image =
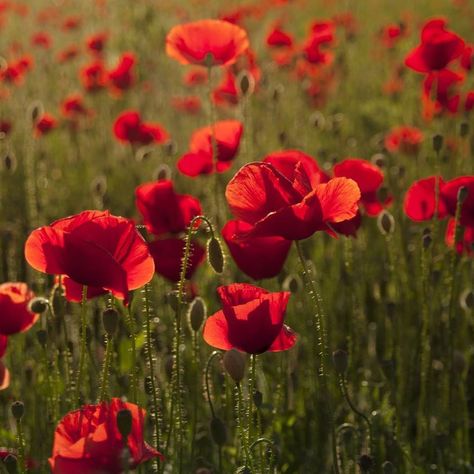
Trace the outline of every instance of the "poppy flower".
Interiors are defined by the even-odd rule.
[[[427,178],[421,179],[413,183],[407,191],[404,201],[404,212],[412,221],[420,222],[430,220],[434,217],[436,208],[436,187],[438,187],[438,206],[436,214],[438,219],[444,218],[447,214],[446,206],[444,201],[441,197],[441,191],[444,186],[444,180],[440,177],[432,176]]]
[[[0,118],[0,134],[7,135],[9,134],[12,128],[12,125],[10,121],[6,120],[1,120]]]
[[[107,75],[103,63],[100,61],[94,61],[91,63],[86,65],[81,69],[79,74],[81,82],[85,90],[89,92],[96,92],[102,89],[106,86],[107,79]]]
[[[84,103],[83,97],[79,94],[71,94],[62,101],[61,106],[61,112],[64,117],[68,119],[75,120],[81,117],[89,115],[90,111],[86,107]]]
[[[474,176],[461,176],[445,183],[440,190],[441,199],[445,203],[447,211],[450,215],[454,217],[456,213],[457,201],[459,189],[462,187],[467,191],[467,196],[461,206],[460,225],[474,227]]]
[[[361,198],[360,202],[368,215],[372,217],[376,216],[392,201],[391,197],[387,198],[383,203],[378,200],[377,193],[383,183],[384,175],[381,169],[377,166],[365,160],[357,158],[348,158],[337,164],[333,167],[334,176],[350,178],[356,182],[361,192]]]
[[[416,154],[419,150],[420,145],[424,138],[422,131],[416,127],[404,126],[400,126],[392,129],[386,136],[384,142],[385,147],[390,153],[401,152],[407,154]]]
[[[448,70],[444,70],[437,72],[428,74],[423,83],[422,103],[423,105],[423,116],[427,119],[431,119],[436,114],[447,111],[453,114],[457,113],[458,108],[460,101],[460,94],[456,92],[456,87],[463,82],[465,76]]]
[[[303,165],[298,163],[295,170],[293,182],[284,175],[271,164],[262,162],[248,164],[241,168],[228,184],[226,190],[226,198],[232,213],[239,219],[254,226],[251,234],[257,236],[278,236],[291,240],[299,240],[307,238],[317,231],[323,230],[334,236],[331,224],[351,219],[357,214],[360,191],[355,181],[345,178],[333,178],[326,183],[316,184],[313,188],[310,178]]]
[[[135,79],[133,68],[136,62],[136,58],[134,54],[130,52],[125,52],[119,59],[117,66],[113,69],[108,72],[108,80],[111,85],[113,90],[120,92],[128,89],[134,84]]]
[[[230,69],[225,72],[225,73],[220,84],[214,90],[212,94],[212,99],[215,104],[219,106],[223,106],[230,105],[230,106],[237,105],[239,101],[239,94],[236,82],[236,78]]]
[[[457,58],[463,53],[465,45],[464,41],[456,34],[446,29],[446,19],[438,18],[429,21],[424,25],[421,34],[421,43],[412,50],[405,59],[405,65],[417,72],[424,73],[428,73],[445,69],[447,65]]]
[[[252,225],[242,221],[234,220],[229,220],[222,229],[222,235],[225,242],[229,249],[231,255],[240,270],[255,280],[259,280],[265,278],[271,278],[277,276],[281,271],[291,247],[291,241],[278,236],[260,237],[251,235]]]
[[[143,122],[138,111],[132,110],[128,110],[123,112],[118,116],[113,125],[113,131],[115,136],[119,141],[132,144],[145,145],[152,143],[163,144],[169,139],[169,134],[159,123],[153,123]]]
[[[187,96],[183,97],[173,97],[171,100],[171,104],[176,110],[187,113],[192,114],[198,114],[201,110],[202,107],[200,98],[197,96]]]
[[[404,26],[399,23],[392,23],[394,24],[389,24],[383,27],[380,33],[380,39],[382,43],[386,48],[390,49],[394,48],[400,39],[404,36],[405,30]]]
[[[78,29],[81,26],[82,20],[79,16],[71,16],[67,18],[63,21],[62,28],[65,31],[70,31]]]
[[[77,57],[79,54],[79,50],[77,46],[76,45],[72,45],[67,47],[59,52],[57,58],[58,58],[58,62],[62,64],[70,61]]]
[[[239,148],[241,136],[243,132],[243,126],[241,122],[236,120],[225,120],[217,122],[212,126],[208,126],[197,130],[193,134],[191,138],[188,152],[179,159],[177,166],[180,172],[188,176],[194,177],[203,174],[210,174],[215,171],[221,173],[230,168]],[[212,137],[215,132],[217,155],[217,159],[213,159],[213,152]]]
[[[194,64],[206,66],[226,66],[234,63],[239,55],[241,55],[249,46],[249,41],[245,30],[238,26],[225,21],[219,20],[208,19],[176,26],[171,29],[166,38],[166,52],[168,56],[176,60],[182,64]]]
[[[150,253],[154,260],[156,273],[166,278],[172,282],[179,282],[182,265],[182,259],[184,255],[185,243],[183,238],[170,237],[172,238],[158,239],[148,244]],[[191,245],[192,252],[188,260],[188,264],[185,275],[185,279],[191,279],[198,267],[203,261],[205,257],[205,250],[197,241],[193,241]]]
[[[40,47],[46,49],[50,48],[52,44],[52,42],[51,38],[49,34],[45,32],[38,32],[33,35],[31,39],[31,44],[34,46]]]
[[[474,107],[474,91],[469,91],[466,96],[466,98],[464,104],[464,109],[466,112],[470,112]],[[1,129],[1,124],[0,126],[0,131]]]
[[[293,39],[292,35],[282,29],[282,22],[278,22],[273,25],[271,29],[267,35],[265,41],[267,46],[272,48],[291,47],[293,44]]]
[[[465,69],[467,71],[471,71],[473,63],[474,53],[474,45],[472,44],[468,44],[465,48],[461,56],[460,63],[461,67]]]
[[[206,84],[208,79],[208,71],[203,68],[197,68],[186,72],[183,79],[183,82],[186,86],[191,87]]]
[[[50,114],[45,112],[37,119],[34,126],[35,136],[39,137],[47,134],[54,129],[57,125],[57,121],[54,116]]]
[[[174,189],[172,181],[168,180],[163,180],[150,183],[143,184],[137,187],[135,192],[136,198],[136,205],[149,232],[155,235],[160,235],[170,233],[178,233],[186,231],[189,224],[193,217],[201,214],[201,206],[199,200],[191,195],[181,194],[177,194]]]
[[[0,361],[0,390],[3,390],[7,388],[10,384],[10,373],[1,360]]]
[[[26,283],[14,282],[0,284],[0,334],[8,336],[14,334],[27,331],[35,324],[40,316],[30,311],[28,307],[29,302],[35,297],[34,293],[29,289]]]
[[[222,286],[217,289],[218,295],[221,301],[222,309],[208,318],[205,323],[203,331],[203,338],[210,346],[223,350],[229,350],[233,348],[251,354],[260,354],[267,351],[276,352],[290,349],[296,343],[296,335],[288,326],[284,325],[285,314],[290,294],[289,292],[281,292],[271,293],[264,289],[249,284],[237,283],[226,286]]]
[[[325,22],[316,22],[312,25],[310,34],[302,49],[304,59],[310,63],[315,64],[327,64],[331,62],[333,57],[332,53],[324,49],[323,46],[329,46],[333,43],[335,38],[334,31],[334,26],[332,22],[329,21]]]
[[[108,37],[107,33],[97,33],[87,38],[86,43],[87,48],[93,53],[96,54],[100,54],[103,50],[105,46],[106,41]]]
[[[163,460],[162,455],[144,441],[143,437],[146,411],[134,404],[125,402],[113,397],[110,401],[94,405],[84,405],[79,409],[71,412],[62,418],[55,431],[52,455],[48,460],[53,474],[97,474],[102,473],[119,474],[123,471],[122,456],[124,442],[117,425],[117,414],[122,410],[127,410],[131,413],[132,421],[132,428],[126,444],[128,448],[130,457],[130,465],[128,469],[134,470],[138,465],[158,457]]]
[[[102,289],[111,292],[118,298],[126,300],[129,291],[142,287],[152,279],[154,272],[154,264],[145,242],[136,229],[133,221],[122,217],[113,216],[107,211],[83,211],[82,213],[55,221],[49,226],[45,226],[32,231],[25,244],[25,256],[28,263],[38,271],[55,275],[66,275],[79,284]]]
[[[5,354],[7,347],[8,342],[8,338],[6,335],[0,334],[0,358],[2,358]]]
[[[61,275],[61,276],[56,278],[60,279],[62,287],[64,291],[64,296],[68,302],[81,303],[83,296],[83,285],[76,282],[66,275]],[[99,287],[94,287],[88,286],[87,288],[86,299],[88,300],[104,295],[109,292],[103,288]]]
[[[460,254],[464,253],[470,256],[474,254],[474,226],[468,226],[461,228],[460,238],[456,245],[456,251]],[[445,240],[446,244],[450,247],[454,247],[455,241],[456,222],[454,218],[449,218],[447,226],[445,236]]]

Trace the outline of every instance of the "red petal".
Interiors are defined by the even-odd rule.
[[[441,177],[432,176],[432,177],[422,179],[417,181],[412,184],[405,195],[404,204],[404,213],[411,219],[418,222],[429,220],[433,218],[435,213],[436,192],[435,191],[437,182],[440,190],[438,201],[438,219],[443,219],[446,215],[446,208],[443,200],[441,197],[441,192],[444,186],[444,183]]]
[[[218,312],[208,317],[204,324],[203,333],[203,337],[207,344],[215,348],[223,350],[231,350],[233,347],[228,338],[228,325],[225,317],[223,311],[218,311]]]
[[[384,175],[381,169],[377,166],[365,160],[356,158],[350,158],[342,161],[334,166],[334,176],[339,177],[344,177],[352,179],[356,182],[359,187],[362,194],[377,191],[384,179]]]

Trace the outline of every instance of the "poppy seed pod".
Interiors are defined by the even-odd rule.
[[[371,456],[367,454],[364,454],[359,457],[358,463],[362,472],[369,472],[371,469],[373,465],[373,460]]]
[[[33,313],[37,314],[41,314],[45,312],[48,308],[49,306],[49,302],[46,298],[42,297],[34,297],[29,303],[29,310]]]
[[[211,434],[214,441],[217,445],[221,446],[225,444],[227,440],[227,432],[226,427],[224,423],[220,418],[214,417],[211,421],[210,426]]]
[[[191,328],[196,332],[199,330],[206,316],[207,311],[206,306],[204,300],[200,297],[196,297],[191,304],[189,310],[189,320]]]
[[[240,72],[237,78],[237,82],[239,87],[240,93],[243,97],[246,97],[252,95],[255,89],[255,80],[251,73],[245,70]]]
[[[160,164],[155,170],[153,176],[154,180],[159,181],[170,180],[171,178],[172,173],[171,172],[171,168],[166,164]]]
[[[382,466],[383,473],[386,474],[395,474],[395,468],[393,464],[389,461],[385,461]]]
[[[231,349],[225,353],[223,357],[223,365],[227,372],[237,385],[240,383],[244,376],[245,368],[245,359],[242,353],[235,349]]]
[[[105,331],[107,335],[112,337],[117,331],[118,321],[118,312],[114,309],[110,308],[105,310],[102,314],[102,320]]]
[[[20,401],[16,401],[12,403],[11,408],[11,412],[13,416],[16,420],[21,420],[24,414],[24,403]]]
[[[123,409],[118,411],[116,419],[118,429],[123,438],[127,438],[130,434],[132,430],[132,415],[129,409]]]
[[[31,123],[34,125],[40,116],[41,117],[44,113],[44,109],[43,104],[39,101],[33,101],[29,106],[27,112],[27,116],[30,121],[31,119]]]
[[[107,189],[107,180],[106,176],[102,175],[99,175],[94,178],[91,183],[90,188],[91,192],[94,197],[99,197],[99,198],[103,197],[106,193]]]
[[[282,284],[282,287],[283,291],[289,291],[292,293],[296,293],[302,289],[303,285],[301,280],[298,275],[288,275],[285,279]]]
[[[17,459],[13,454],[8,454],[3,461],[4,465],[5,466],[8,473],[9,474],[17,474],[18,470]]]
[[[377,219],[377,225],[380,231],[383,235],[389,235],[393,233],[394,231],[395,225],[395,221],[392,215],[392,214],[385,210],[379,214],[379,215]]]
[[[215,237],[211,237],[207,243],[207,249],[208,261],[213,270],[218,274],[222,274],[224,267],[224,256],[221,244],[219,240]]]
[[[465,137],[469,134],[469,123],[467,122],[462,122],[460,125],[460,136],[464,138]]]
[[[443,146],[443,142],[444,140],[442,135],[436,134],[438,135],[434,135],[433,138],[432,142],[434,151],[438,153],[442,148]]]
[[[2,162],[3,168],[5,171],[13,173],[16,169],[17,165],[17,161],[16,156],[11,152],[9,152],[4,155],[3,154]]]
[[[345,350],[339,349],[335,351],[334,351],[332,355],[334,365],[337,373],[341,375],[344,375],[347,370],[348,366],[348,354]]]

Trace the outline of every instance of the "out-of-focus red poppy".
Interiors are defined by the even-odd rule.
[[[474,53],[474,44],[470,44],[465,46],[465,48],[461,56],[460,63],[461,66],[467,71],[471,71],[473,63]]]
[[[79,50],[77,46],[75,45],[70,45],[59,52],[57,57],[59,63],[65,63],[70,61],[76,58],[79,54]]]
[[[474,176],[461,176],[446,182],[442,187],[440,191],[440,198],[444,201],[448,213],[454,217],[456,213],[457,199],[460,188],[465,188],[467,195],[461,206],[460,225],[474,227]]]
[[[61,104],[61,114],[66,118],[72,120],[76,120],[81,117],[84,117],[90,115],[90,111],[86,107],[84,103],[83,97],[78,93],[74,93],[65,98]]]
[[[135,192],[136,198],[136,205],[149,232],[155,235],[159,235],[171,233],[174,234],[186,231],[189,224],[193,217],[201,214],[201,206],[199,200],[191,195],[181,194],[177,194],[174,189],[172,181],[168,180],[163,180],[150,183],[143,184],[137,187]]]
[[[147,144],[154,143],[161,144],[166,142],[169,138],[169,134],[160,124],[156,123],[143,122],[138,111],[132,110],[128,110],[120,114],[114,122],[113,127],[114,136],[120,141],[125,143],[146,145]]]
[[[105,88],[107,81],[107,74],[104,66],[102,62],[98,60],[94,60],[93,62],[82,67],[79,73],[80,79],[83,86],[86,91],[91,92],[96,92]]]
[[[48,33],[44,32],[38,32],[33,35],[31,39],[31,44],[34,46],[40,47],[45,49],[49,49],[52,45],[52,41],[51,37]]]
[[[159,239],[149,243],[149,249],[155,263],[155,272],[173,282],[178,282],[180,279],[180,275],[185,246],[185,242],[183,238],[170,237],[172,238]],[[191,279],[198,267],[203,261],[205,257],[205,250],[198,242],[193,240],[191,249],[192,249],[185,275],[185,279]]]
[[[71,16],[67,18],[63,21],[62,28],[65,31],[71,31],[76,30],[81,26],[82,20],[79,16]]]
[[[130,88],[135,82],[135,78],[133,69],[136,62],[136,56],[130,52],[125,52],[119,59],[117,66],[113,69],[108,72],[108,80],[112,88],[112,90],[119,93]]]
[[[95,34],[87,38],[86,43],[88,50],[95,54],[99,54],[103,51],[108,37],[107,33],[101,32],[96,34]]]
[[[232,106],[238,104],[239,100],[239,94],[236,83],[236,79],[232,71],[229,68],[225,73],[220,84],[214,90],[212,95],[212,99],[216,105],[223,106],[228,105]]]
[[[7,348],[8,342],[8,336],[1,334],[0,335],[0,358],[2,358],[5,354]]]
[[[0,134],[8,135],[10,132],[12,128],[12,125],[10,121],[6,120],[0,120]]]
[[[399,23],[392,23],[383,27],[380,32],[379,36],[382,43],[385,47],[389,49],[394,48],[398,41],[405,36],[406,29],[403,24]]]
[[[307,238],[317,231],[324,231],[335,236],[330,224],[352,219],[357,214],[360,191],[355,181],[345,178],[335,178],[323,183],[312,186],[310,177],[302,164],[298,163],[295,169],[293,182],[269,163],[250,163],[241,168],[228,184],[226,190],[226,198],[232,213],[239,219],[253,225],[252,236],[278,236],[291,240],[299,240]]]
[[[34,132],[37,137],[46,135],[54,129],[57,125],[57,121],[54,116],[49,113],[44,112],[36,121],[34,127]]]
[[[142,287],[152,279],[154,271],[154,263],[144,240],[135,228],[133,221],[122,217],[113,216],[107,211],[84,211],[79,214],[58,220],[49,226],[45,226],[33,231],[28,238],[25,245],[25,256],[28,263],[38,271],[55,275],[66,275],[79,284],[111,291],[117,298],[127,299],[129,291]]]
[[[233,258],[240,270],[255,280],[259,280],[265,278],[271,278],[277,276],[281,271],[291,246],[292,242],[281,237],[276,236],[262,237],[256,237],[251,235],[252,225],[242,221],[234,220],[229,220],[222,229],[222,234],[223,238],[226,243]]]
[[[461,229],[461,233],[460,238],[456,245],[456,251],[460,254],[464,253],[469,256],[474,255],[474,226],[466,226]],[[450,247],[454,247],[455,243],[455,238],[456,222],[454,218],[450,218],[448,222],[445,235],[445,240],[446,244]]]
[[[296,334],[287,326],[283,324],[290,293],[284,292],[271,293],[264,289],[247,284],[237,283],[226,286],[222,286],[217,289],[222,305],[222,309],[208,318],[205,323],[203,331],[204,340],[210,345],[218,349],[227,350],[234,348],[250,354],[260,354],[264,352],[276,352],[290,349],[296,343]]]
[[[443,70],[450,63],[461,55],[464,50],[465,44],[461,37],[446,29],[446,20],[441,18],[437,18],[429,21],[424,25],[421,34],[421,43],[412,50],[407,56],[405,60],[405,65],[419,73],[428,73]]]
[[[412,220],[419,222],[430,220],[434,217],[436,211],[437,219],[442,219],[447,215],[447,211],[445,203],[441,196],[441,192],[445,184],[441,176],[432,176],[427,178],[421,179],[413,183],[409,188],[405,196],[404,203],[404,213]],[[438,193],[438,200],[435,198]],[[438,187],[438,192],[436,190]],[[436,205],[436,200],[438,201]]]
[[[289,47],[293,46],[293,36],[289,33],[283,29],[281,20],[273,24],[265,39],[266,45],[273,48]]]
[[[197,68],[186,72],[183,79],[183,82],[186,86],[191,87],[206,84],[208,79],[208,73],[206,69],[202,68]]]
[[[189,152],[183,155],[178,161],[177,166],[180,172],[188,176],[194,177],[204,174],[210,174],[214,172],[223,172],[230,168],[233,160],[238,151],[243,130],[243,126],[241,122],[236,120],[225,120],[217,122],[213,125],[199,129],[192,134],[189,147]],[[215,133],[217,153],[216,160],[213,156],[213,151],[212,138]]]
[[[334,24],[330,21],[326,21],[322,22],[315,22],[312,24],[310,34],[302,49],[304,58],[309,62],[313,64],[326,64],[331,62],[333,57],[332,53],[322,48],[325,46],[331,46],[335,39]]]
[[[424,137],[422,132],[418,127],[400,126],[392,129],[386,136],[384,142],[385,148],[392,153],[400,152],[406,154],[417,154]]]
[[[383,171],[377,166],[365,160],[357,158],[348,158],[337,164],[333,167],[334,176],[350,178],[356,182],[361,192],[361,198],[360,202],[367,214],[372,217],[376,216],[387,206],[392,202],[393,198],[389,195],[384,202],[380,202],[377,193],[383,183],[384,177]]]
[[[122,410],[129,410],[132,418],[132,425],[131,432],[126,441],[130,457],[130,465],[128,469],[134,469],[141,464],[157,457],[164,459],[160,453],[145,442],[143,438],[146,411],[134,404],[124,402],[117,398],[112,398],[109,402],[105,402],[95,405],[85,405],[81,408],[67,414],[59,423],[55,431],[52,455],[49,460],[53,474],[97,474],[102,473],[119,474],[123,471],[122,454],[124,447],[124,442],[117,425],[117,414]]]
[[[201,110],[202,107],[200,98],[197,96],[187,96],[183,97],[173,97],[171,100],[171,104],[176,110],[187,113],[192,114],[198,114]]]
[[[474,91],[469,91],[466,96],[466,98],[464,104],[464,109],[466,112],[470,112],[474,107]],[[1,126],[0,129],[1,131]]]
[[[10,381],[10,373],[1,360],[0,361],[0,390],[3,390],[9,387]]]
[[[29,289],[26,283],[12,282],[0,284],[0,334],[8,336],[14,334],[26,331],[32,327],[38,319],[39,315],[31,312],[28,307],[29,302],[35,297],[34,293]]]
[[[242,28],[225,21],[208,19],[176,26],[171,29],[166,38],[166,52],[168,56],[176,60],[182,64],[194,64],[210,66],[224,66],[232,64],[236,61],[237,57],[243,53],[249,46],[249,41],[246,32]]]

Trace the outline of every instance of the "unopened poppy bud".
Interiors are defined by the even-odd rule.
[[[132,430],[132,416],[130,410],[126,409],[121,409],[123,410],[118,411],[116,419],[118,429],[123,438],[127,438],[130,434]]]
[[[174,311],[177,311],[179,304],[178,297],[178,293],[175,291],[171,291],[166,295],[167,302]]]
[[[106,194],[107,188],[107,178],[103,175],[99,175],[94,178],[91,183],[90,188],[92,195],[96,197],[102,197]]]
[[[36,335],[38,342],[43,348],[46,346],[47,340],[47,334],[46,330],[41,329],[37,331]]]
[[[135,156],[135,160],[139,162],[141,162],[147,160],[153,152],[154,148],[150,146],[147,145],[139,147],[136,151]]]
[[[289,291],[292,293],[297,293],[302,287],[303,286],[300,278],[296,275],[288,275],[285,279],[282,284],[282,289],[285,291]]]
[[[207,251],[208,261],[210,265],[216,273],[221,274],[224,268],[224,256],[221,244],[219,240],[215,237],[211,237],[207,243]]]
[[[444,140],[442,135],[438,134],[436,135],[434,135],[433,138],[432,142],[434,151],[438,153],[442,148],[443,146],[443,142]]]
[[[237,81],[241,95],[244,97],[250,96],[254,92],[255,86],[255,81],[253,75],[247,71],[243,70],[237,78]]]
[[[383,235],[389,235],[393,233],[394,231],[395,225],[395,221],[392,215],[392,214],[385,210],[379,214],[379,215],[377,219],[377,224],[380,231]]]
[[[463,309],[467,311],[467,310],[471,310],[474,306],[474,292],[470,289],[466,289],[461,293],[460,298],[460,304]]]
[[[206,306],[204,300],[200,297],[196,297],[192,302],[189,308],[189,319],[190,325],[193,330],[197,332],[200,328],[206,316],[207,311]]]
[[[214,441],[217,445],[221,446],[225,444],[227,439],[227,432],[226,427],[222,420],[216,417],[211,420],[210,426],[211,434]]]
[[[21,420],[24,414],[24,403],[20,401],[16,401],[12,403],[11,408],[11,412],[13,416],[16,420]]]
[[[382,469],[384,474],[395,474],[395,468],[393,464],[389,461],[385,461],[382,465]]]
[[[465,122],[462,122],[460,125],[460,136],[464,138],[465,137],[469,134],[469,123]]]
[[[118,323],[118,313],[114,308],[110,308],[105,310],[102,314],[102,320],[105,331],[107,335],[112,337],[117,331]]]
[[[3,462],[8,474],[17,474],[18,470],[18,465],[16,456],[10,453],[4,458]]]
[[[310,124],[316,128],[322,130],[325,128],[326,119],[321,111],[315,111],[310,117]]]
[[[167,156],[172,156],[176,154],[178,150],[177,144],[176,142],[172,140],[168,140],[163,146],[163,148]]]
[[[468,197],[469,191],[467,187],[463,186],[458,189],[457,198],[458,203],[463,204],[467,197]]]
[[[256,408],[260,408],[262,404],[263,400],[263,393],[258,390],[256,390],[253,395],[253,401],[256,407]]]
[[[242,353],[235,349],[231,349],[225,353],[223,357],[223,365],[227,372],[236,384],[240,383],[244,376],[245,370],[245,359]]]
[[[153,174],[154,179],[158,181],[169,180],[171,179],[171,171],[170,167],[166,164],[161,164],[155,169],[154,176]]]
[[[337,349],[339,350],[334,351],[332,355],[334,365],[337,373],[343,375],[344,375],[347,370],[348,366],[348,353],[341,349]]]
[[[27,116],[30,121],[34,125],[40,116],[41,117],[44,113],[44,108],[41,102],[39,101],[33,101],[29,106],[27,112]]]
[[[376,153],[371,157],[371,161],[372,163],[380,168],[382,168],[385,166],[386,162],[386,158],[384,154],[380,153]]]
[[[29,303],[29,310],[34,313],[37,314],[41,314],[45,312],[48,308],[49,306],[49,302],[46,298],[42,297],[34,297]]]
[[[373,465],[373,460],[371,456],[367,454],[364,454],[359,457],[358,463],[360,467],[362,472],[369,472]]]
[[[3,156],[2,162],[4,170],[8,172],[12,173],[16,170],[17,164],[16,156],[11,152],[9,152],[4,155]]]

